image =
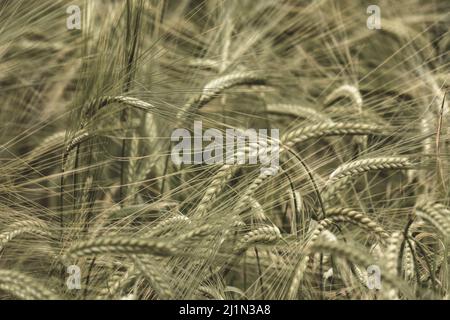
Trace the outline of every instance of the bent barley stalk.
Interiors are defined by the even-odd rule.
[[[11,270],[0,270],[0,289],[18,298],[28,300],[55,300],[59,299],[59,297],[41,284],[39,282],[28,276],[19,272]]]
[[[308,268],[308,264],[310,260],[309,251],[311,247],[319,238],[321,234],[328,226],[332,224],[332,220],[325,218],[318,223],[309,237],[303,250],[304,257],[299,260],[294,269],[292,279],[287,293],[286,298],[290,300],[296,299],[299,289],[302,280],[305,274],[306,269]]]
[[[436,203],[425,203],[419,204],[416,208],[416,215],[427,221],[433,225],[438,230],[439,230],[447,241],[450,236],[450,219],[449,210],[444,206],[440,204]]]
[[[46,138],[35,148],[27,155],[27,160],[30,161],[45,154],[44,150],[51,150],[63,146],[65,137],[66,136],[66,132],[65,130],[54,133]]]
[[[319,242],[314,243],[310,250],[313,252],[324,252],[322,251],[330,252],[330,254],[343,258],[347,259],[347,260],[363,266],[367,265],[378,264],[383,271],[386,267],[380,264],[380,262],[376,263],[372,258],[360,250],[353,248],[339,242]],[[411,297],[413,295],[409,286],[402,281],[397,277],[388,272],[383,272],[383,277],[386,288],[384,290],[389,296],[392,291],[396,291],[398,290],[407,297]],[[388,297],[392,298],[391,296]]]
[[[164,272],[155,262],[148,259],[142,258],[136,255],[132,255],[131,257],[136,267],[139,271],[149,282],[149,283],[160,299],[170,299],[174,298],[173,290],[169,287],[168,282],[167,276]]]
[[[327,218],[333,221],[340,222],[338,221],[350,222],[356,224],[360,226],[366,230],[376,235],[380,238],[384,240],[388,239],[391,236],[386,232],[383,227],[374,221],[364,214],[354,210],[347,208],[327,208]]]
[[[341,165],[331,173],[325,186],[323,192],[323,199],[329,206],[329,202],[337,196],[340,191],[347,187],[354,177],[370,171],[389,170],[408,170],[418,166],[407,157],[378,157],[376,158],[372,158],[357,160]]]
[[[200,109],[225,90],[240,85],[251,85],[264,84],[267,82],[266,78],[255,72],[250,71],[248,72],[238,72],[219,77],[207,83],[204,87],[201,94],[186,104],[180,111],[177,116],[177,119],[184,119],[196,113],[196,111]]]
[[[217,172],[214,176],[211,182],[205,191],[203,196],[198,205],[196,210],[198,215],[200,216],[204,214],[208,208],[216,198],[219,193],[221,192],[225,185],[233,175],[235,168],[231,165],[223,165]]]
[[[282,238],[280,231],[276,226],[265,226],[249,232],[242,237],[236,247],[235,252],[239,255],[241,254],[250,247],[257,244],[273,244]]]
[[[313,120],[319,122],[324,122],[328,121],[331,122],[331,119],[326,115],[312,108],[304,107],[300,105],[288,104],[267,104],[267,111],[271,113],[281,114],[285,114],[303,118],[310,120]]]
[[[374,125],[359,123],[335,122],[326,122],[298,128],[287,133],[281,137],[281,143],[280,152],[285,149],[290,148],[296,145],[304,142],[310,139],[328,136],[358,135],[388,135],[390,131],[386,127],[378,125]]]
[[[362,97],[358,88],[353,85],[349,85],[348,84],[340,86],[336,89],[326,97],[325,102],[326,106],[327,105],[342,97],[348,97],[352,99],[356,105],[359,110],[361,110],[363,105],[363,101]]]
[[[51,235],[46,224],[42,222],[29,220],[30,221],[23,221],[15,223],[10,226],[10,230],[0,233],[0,253],[5,246],[5,245],[13,239],[21,235],[26,233],[46,237],[52,236]]]
[[[131,264],[126,270],[123,274],[115,273],[109,278],[107,283],[107,287],[102,289],[100,292],[99,298],[116,298],[122,289],[130,282],[136,278],[137,271],[134,264]]]
[[[78,257],[82,257],[86,256],[104,254],[148,254],[162,256],[172,256],[181,253],[177,247],[171,243],[146,239],[136,239],[124,237],[103,237],[105,238],[92,239],[94,240],[81,241],[70,247],[65,253],[66,259],[70,258],[74,259]]]
[[[126,106],[130,107],[146,112],[150,112],[156,109],[152,104],[146,102],[139,99],[133,97],[123,96],[104,96],[93,99],[83,106],[84,113],[83,114],[86,119],[83,120],[80,125],[80,130],[86,127],[91,117],[97,113],[100,110],[109,105],[116,103],[122,104]]]
[[[63,155],[63,169],[69,155],[72,150],[90,138],[90,136],[88,132],[83,132],[85,133],[80,133],[75,136],[69,143],[66,148]]]
[[[332,182],[350,176],[358,175],[370,171],[374,171],[388,169],[401,169],[399,170],[409,169],[413,168],[415,165],[409,158],[405,157],[379,157],[377,158],[372,158],[357,160],[342,165],[334,171],[332,173],[329,178],[329,181]]]
[[[344,135],[357,135],[378,134],[382,134],[385,129],[384,127],[375,125],[357,124],[349,123],[330,123],[326,122],[320,124],[304,127],[290,132],[284,135],[281,139],[281,146],[279,152],[281,153],[291,148],[295,145],[306,141],[313,138],[317,138],[325,136]],[[264,170],[252,183],[247,189],[245,193],[241,198],[242,199],[237,207],[240,208],[248,198],[267,178],[273,176],[272,170]]]
[[[155,226],[145,233],[145,237],[150,237],[148,238],[154,237],[154,238],[169,234],[177,231],[175,230],[183,226],[191,223],[191,221],[188,217],[181,215],[177,215],[173,217],[170,217],[160,222]]]

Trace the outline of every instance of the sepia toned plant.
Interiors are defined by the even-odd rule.
[[[450,192],[450,119],[448,89],[450,78],[450,4],[444,0],[353,1],[153,0],[39,0],[1,0],[0,13],[0,299],[115,299],[159,300],[164,299],[290,299],[445,299],[449,298]]]

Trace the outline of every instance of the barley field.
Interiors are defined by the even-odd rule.
[[[129,300],[369,300],[448,299],[450,286],[450,98],[447,93],[450,82],[450,3],[445,0],[380,0],[375,3],[363,0],[263,0],[94,0],[0,0],[0,299]],[[244,146],[240,147],[232,133],[242,134]]]

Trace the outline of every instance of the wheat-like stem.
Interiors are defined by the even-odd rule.
[[[237,72],[222,76],[219,77],[209,82],[204,86],[201,94],[186,104],[180,111],[177,116],[177,119],[184,119],[194,113],[199,109],[204,106],[225,90],[240,85],[247,85],[266,84],[266,78],[255,72],[246,71],[244,72]]]
[[[135,265],[131,264],[126,270],[123,274],[119,274],[115,273],[108,279],[108,287],[101,290],[100,297],[110,297],[115,298],[123,287],[135,278],[137,273]]]
[[[396,231],[389,237],[387,246],[386,251],[384,255],[386,267],[387,272],[389,272],[393,275],[398,276],[399,258],[400,247],[402,239],[402,236],[400,232]]]
[[[215,229],[216,228],[212,225],[208,224],[204,224],[200,226],[178,237],[177,237],[175,241],[181,243],[184,241],[190,240],[194,240],[197,238],[203,238],[211,234]]]
[[[176,215],[176,216],[165,219],[149,230],[145,235],[147,237],[157,237],[165,235],[168,233],[173,232],[177,229],[181,227],[191,223],[191,221],[188,217],[181,215]]]
[[[386,271],[388,273],[394,277],[399,277],[399,270],[400,264],[402,257],[399,257],[401,244],[402,240],[402,233],[398,232],[394,232],[388,240],[388,244],[384,256]],[[389,299],[397,299],[398,297],[397,289],[393,288],[392,289],[384,291],[384,296]]]
[[[450,211],[444,206],[438,203],[424,203],[418,205],[416,209],[416,215],[429,222],[439,231],[440,231],[446,240],[450,235]]]
[[[287,294],[287,299],[291,300],[296,298],[302,280],[305,274],[306,269],[307,269],[310,258],[309,254],[305,254],[301,260],[297,264],[294,269],[292,279]],[[308,253],[311,247],[319,238],[321,234],[328,226],[332,224],[332,220],[325,218],[318,223],[309,237],[306,243],[304,248],[304,252]]]
[[[257,229],[251,231],[244,235],[239,241],[236,247],[235,251],[237,255],[240,255],[250,247],[254,245],[263,244],[273,244],[277,242],[277,241],[281,239],[281,234],[279,229],[275,226],[264,226]]]
[[[0,233],[0,252],[4,247],[5,245],[13,239],[20,235],[28,233],[29,234],[33,234],[41,236],[50,236],[47,225],[44,223],[39,221],[27,220],[28,221],[23,221],[15,223],[9,227],[10,230]]]
[[[327,122],[304,127],[292,131],[284,135],[281,139],[282,143],[279,152],[281,153],[289,149],[298,143],[304,142],[309,139],[335,135],[344,135],[349,134],[353,135],[382,134],[386,131],[385,127],[374,125],[347,123],[334,123]],[[270,170],[264,170],[252,183],[246,190],[238,204],[237,208],[244,206],[246,201],[263,182],[268,177],[273,176],[273,172]]]
[[[60,298],[57,295],[45,287],[34,279],[20,272],[11,270],[5,270],[1,269],[0,272],[0,289],[8,293],[21,299],[30,300],[55,300]]]
[[[346,135],[387,135],[388,131],[385,126],[365,124],[361,123],[337,122],[327,122],[314,125],[304,126],[287,133],[281,137],[281,142],[280,153],[283,149],[287,149],[313,138],[318,138],[327,136]]]
[[[95,98],[90,101],[84,106],[83,111],[84,109],[84,114],[88,119],[94,115],[97,111],[102,109],[107,106],[114,103],[120,103],[125,105],[145,112],[149,112],[155,110],[155,106],[151,104],[141,100],[133,97],[123,96],[103,96],[101,97]],[[89,120],[85,120],[81,122],[80,129],[84,128],[87,124]]]
[[[376,222],[371,219],[366,215],[360,212],[347,208],[328,208],[326,212],[327,214],[327,218],[333,221],[339,222],[340,221],[346,222],[350,222],[358,225],[370,232],[385,240],[390,237],[389,233],[385,231],[383,227]]]
[[[55,133],[47,137],[39,143],[39,145],[35,148],[27,155],[27,159],[33,160],[34,159],[42,155],[45,149],[46,150],[50,150],[54,148],[61,147],[64,143],[66,132],[67,131],[63,130]]]
[[[215,300],[225,300],[225,299],[218,291],[213,288],[205,286],[201,286],[197,289],[198,295],[201,295],[209,297]]]
[[[409,158],[405,157],[376,157],[372,158],[357,160],[344,164],[340,166],[330,175],[329,180],[331,182],[350,176],[358,175],[370,171],[375,171],[389,169],[396,169],[400,170],[413,168],[415,165]]]
[[[175,247],[172,243],[152,240],[148,239],[135,239],[128,237],[106,237],[79,242],[72,246],[66,251],[65,256],[68,258],[74,258],[92,255],[107,254],[149,254],[161,256],[172,256],[180,253],[177,247]]]
[[[135,265],[137,270],[149,281],[151,288],[155,291],[159,298],[164,299],[173,299],[174,297],[173,289],[169,286],[167,274],[159,267],[155,261],[142,257],[142,258],[137,255],[130,255]]]
[[[363,266],[376,264],[372,257],[360,250],[346,244],[339,242],[328,242],[318,241],[312,245],[311,250],[313,252],[328,252],[333,255],[340,257],[359,265]],[[385,297],[393,298],[389,293],[393,291],[399,290],[407,297],[411,297],[412,295],[409,287],[402,281],[398,277],[393,275],[389,272],[382,272],[383,278]],[[383,270],[387,267],[378,262],[379,267]]]
[[[63,168],[71,151],[76,147],[90,138],[91,138],[91,135],[87,132],[80,132],[69,142],[64,151],[63,156]]]
[[[338,99],[343,97],[347,97],[353,100],[357,107],[357,108],[361,110],[363,105],[363,101],[362,97],[358,88],[353,85],[346,84],[339,87],[326,97],[325,102],[326,105],[331,103]]]
[[[211,204],[215,200],[217,196],[223,189],[226,184],[233,175],[234,169],[232,165],[223,165],[217,172],[214,176],[211,182],[206,189],[202,198],[197,206],[196,210],[199,215],[203,215]]]
[[[304,107],[300,105],[288,104],[267,104],[267,111],[271,113],[280,114],[285,114],[303,118],[310,120],[313,120],[319,122],[324,122],[328,121],[331,122],[331,119],[326,115],[312,108]]]

